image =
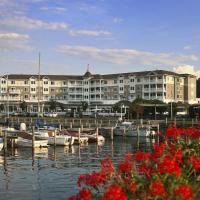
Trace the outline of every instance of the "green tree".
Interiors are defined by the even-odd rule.
[[[4,105],[2,104],[0,104],[0,112],[4,111]]]
[[[28,105],[27,104],[25,101],[23,101],[20,103],[20,107],[23,112],[26,112],[27,110]]]
[[[65,107],[63,103],[58,103],[58,105],[63,112],[65,108]]]
[[[85,111],[87,110],[88,106],[88,102],[84,101],[82,101],[81,104],[82,110]]]
[[[56,109],[57,103],[55,102],[57,101],[51,100],[48,102],[50,111],[55,111]]]

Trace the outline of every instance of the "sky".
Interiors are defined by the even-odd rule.
[[[12,73],[19,74],[31,74],[38,73],[38,69],[39,51],[41,55],[41,74],[62,74],[71,75],[75,74],[80,75],[84,74],[89,63],[89,69],[92,74],[103,74],[152,70],[160,69],[174,71],[180,73],[185,73],[200,74],[200,11],[200,0],[88,0],[0,0],[0,74]]]

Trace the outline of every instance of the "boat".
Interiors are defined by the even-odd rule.
[[[116,136],[120,136],[135,137],[139,136],[140,137],[150,137],[154,135],[155,135],[155,131],[153,131],[145,127],[141,127],[139,128],[131,122],[123,122],[121,123],[114,128],[114,135]]]
[[[50,133],[47,131],[43,130],[39,130],[34,132],[35,138],[41,140],[48,140],[48,145],[63,145],[61,146],[73,145],[74,141],[74,137],[66,135],[56,135],[54,138],[54,133]],[[32,136],[32,133],[28,133],[31,134]]]
[[[3,148],[3,140],[4,139],[0,138],[0,152]]]
[[[17,137],[19,138],[15,139],[15,143],[17,147],[33,147],[32,144],[32,140],[23,138],[21,137]],[[47,147],[48,145],[48,140],[35,140],[34,143],[34,147]]]
[[[96,143],[94,142],[98,143],[102,143],[105,142],[105,138],[101,135],[97,135],[96,133],[91,134],[87,133],[82,133],[81,136],[88,137],[88,143]]]
[[[68,146],[73,145],[73,144],[75,140],[75,138],[71,136],[63,135],[56,135],[56,137],[49,137],[48,140],[48,144],[51,145],[55,145],[53,144],[57,145]]]
[[[88,137],[83,135],[80,133],[80,137],[79,134],[77,131],[70,131],[62,129],[64,130],[60,131],[60,135],[70,136],[74,138],[74,144],[87,144],[88,142]]]

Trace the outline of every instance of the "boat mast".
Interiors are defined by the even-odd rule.
[[[40,51],[39,53],[39,57],[38,70],[38,118],[40,115]]]

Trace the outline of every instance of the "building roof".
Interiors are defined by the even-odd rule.
[[[181,76],[185,77],[186,76],[191,76],[195,77],[194,75],[188,74],[179,74],[174,72],[163,70],[144,71],[136,72],[123,73],[109,74],[102,74],[104,75],[96,74],[91,74],[88,69],[84,75],[40,75],[40,79],[47,78],[54,80],[69,80],[67,79],[76,80],[82,80],[85,78],[90,77],[93,79],[102,79],[117,78],[120,76],[126,77],[133,76],[137,76],[156,75],[166,75]],[[28,79],[32,77],[36,78],[37,80],[38,76],[39,75],[27,74],[8,74],[8,78],[17,80],[18,79]],[[7,76],[6,74],[5,76]]]

